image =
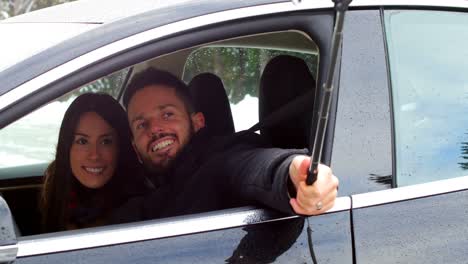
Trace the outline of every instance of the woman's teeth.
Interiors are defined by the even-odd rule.
[[[99,168],[97,168],[85,167],[85,170],[88,172],[97,174],[102,172],[105,169],[101,167]]]
[[[154,146],[153,145],[152,152],[154,152],[164,148],[169,145],[173,144],[174,142],[174,140],[166,140],[162,141]]]

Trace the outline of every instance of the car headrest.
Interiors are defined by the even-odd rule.
[[[188,85],[193,97],[196,110],[201,112],[204,114],[206,127],[212,135],[224,135],[235,132],[233,119],[229,101],[221,79],[217,76],[211,73],[203,73],[194,77]]]
[[[303,95],[312,90],[315,95],[316,84],[315,80],[309,70],[307,65],[304,60],[293,56],[285,55],[280,55],[269,61],[262,74],[260,82],[259,97],[259,118],[260,122],[273,112],[292,100]],[[310,101],[310,108],[308,103],[303,113],[297,114],[273,126],[260,129],[260,133],[276,147],[287,148],[309,148],[310,126],[312,120],[314,99]]]

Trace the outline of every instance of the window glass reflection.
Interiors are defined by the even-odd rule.
[[[442,179],[468,175],[468,48],[468,17],[467,13],[431,11],[419,11],[391,10],[385,12],[385,22],[387,37],[391,75],[395,125],[396,163],[397,184],[401,186]]]

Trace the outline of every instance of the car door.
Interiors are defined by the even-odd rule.
[[[353,236],[356,263],[462,263],[466,261],[466,252],[468,238],[467,217],[468,174],[466,164],[468,86],[467,71],[468,17],[465,8],[426,9],[425,8],[386,8],[348,12],[345,28],[339,97],[332,164],[336,174],[341,176],[341,190],[351,195]]]
[[[140,263],[168,262],[175,263],[211,263],[227,262],[231,263],[310,262],[314,256],[321,262],[338,263],[352,263],[351,217],[350,212],[351,205],[349,197],[339,197],[335,207],[327,214],[315,217],[286,216],[270,210],[252,207],[245,207],[194,215],[79,230],[19,237],[16,263],[61,263],[65,262]],[[85,84],[111,73],[124,70],[146,60],[205,43],[242,36],[280,31],[298,31],[316,41],[321,49],[319,69],[326,69],[329,54],[327,49],[333,23],[333,12],[330,8],[331,3],[305,4],[299,5],[288,3],[261,5],[212,13],[162,25],[160,10],[147,14],[141,18],[133,18],[94,30],[58,46],[58,52],[75,46],[82,55],[73,59],[69,53],[62,57],[50,57],[51,70],[41,74],[36,68],[28,72],[25,83],[13,89],[3,91],[0,118],[3,128],[36,108]],[[136,22],[149,31],[132,33],[120,40],[105,42],[114,38],[117,31],[121,36]],[[27,62],[32,63],[54,53],[49,51]],[[319,84],[324,77],[324,71],[319,70]],[[9,84],[22,83],[21,79],[12,79]],[[203,4],[198,4],[196,11],[203,10]],[[99,35],[100,40],[91,39]],[[230,4],[226,9],[233,8]]]

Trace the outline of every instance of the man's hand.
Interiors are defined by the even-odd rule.
[[[307,185],[306,180],[309,167],[311,161],[309,156],[298,156],[294,158],[289,167],[289,171],[290,179],[296,190],[296,198],[291,198],[290,203],[295,213],[303,215],[315,215],[323,213],[333,207],[337,195],[338,179],[332,173],[331,169],[327,166],[320,164],[319,163],[317,179],[312,185]]]

